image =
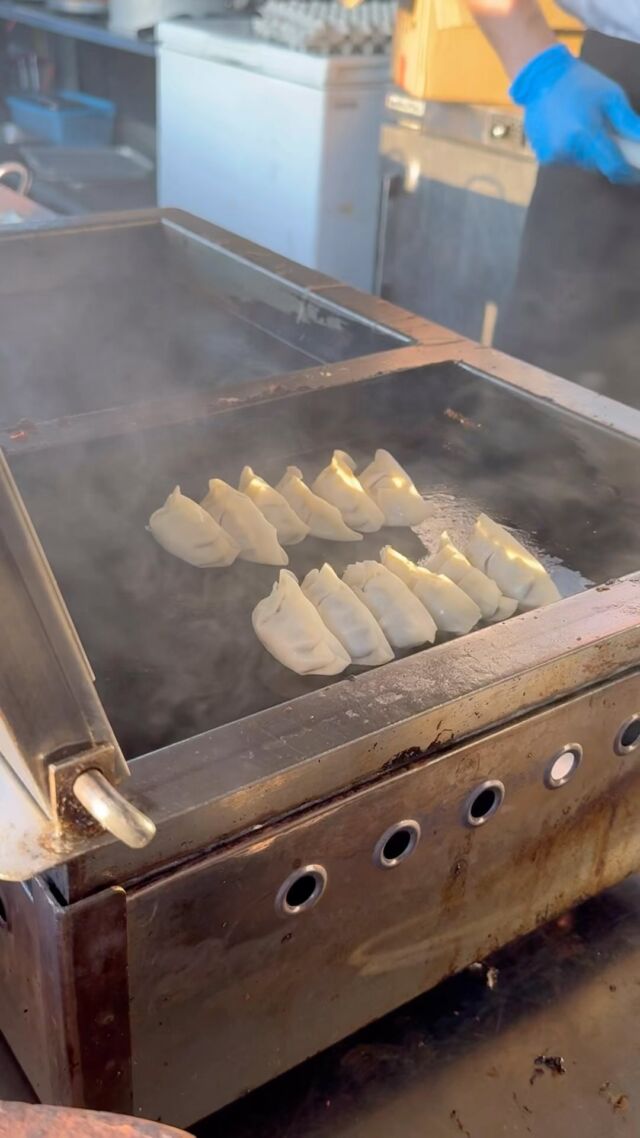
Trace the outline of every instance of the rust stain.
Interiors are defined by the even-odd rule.
[[[471,1138],[471,1132],[466,1127],[455,1109],[451,1111],[450,1116],[451,1121],[455,1123],[459,1132],[465,1136],[465,1138]]]
[[[423,749],[418,746],[413,746],[407,748],[393,757],[384,764],[381,769],[387,771],[402,767],[425,757],[426,753]]]
[[[611,1107],[614,1113],[622,1113],[626,1112],[629,1106],[629,1097],[609,1082],[605,1082],[599,1089],[599,1093],[608,1103]]]
[[[62,1108],[0,1102],[0,1138],[188,1138],[184,1132],[160,1124],[108,1114],[96,1114],[89,1112]]]
[[[540,1055],[534,1061],[535,1067],[550,1070],[554,1076],[566,1074],[566,1065],[562,1056],[554,1056]]]

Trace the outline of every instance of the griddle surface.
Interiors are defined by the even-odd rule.
[[[464,541],[481,509],[511,527],[550,567],[564,595],[638,569],[640,562],[638,448],[603,429],[555,411],[451,363],[250,406],[203,421],[23,454],[12,461],[13,469],[95,671],[99,695],[128,758],[265,709],[338,680],[296,677],[272,660],[254,637],[251,609],[273,586],[278,570],[239,562],[225,570],[199,571],[178,561],[158,547],[144,525],[176,483],[197,500],[205,494],[208,478],[216,474],[235,485],[245,462],[274,483],[289,462],[301,466],[309,483],[328,460],[334,447],[344,448],[363,464],[378,446],[387,447],[408,469],[423,495],[433,498],[434,514],[419,531],[386,530],[351,545],[310,540],[289,549],[292,570],[300,576],[327,560],[340,574],[351,561],[377,557],[386,542],[420,560],[446,525],[455,540]]]

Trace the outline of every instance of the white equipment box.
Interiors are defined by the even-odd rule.
[[[263,42],[252,34],[247,21],[167,21],[159,25],[159,204],[185,209],[301,263],[368,291],[373,287],[380,196],[379,137],[390,64],[386,56],[320,57]]]

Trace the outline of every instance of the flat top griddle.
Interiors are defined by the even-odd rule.
[[[349,674],[336,680],[297,677],[272,660],[254,637],[250,618],[253,605],[268,593],[277,575],[276,569],[239,562],[227,570],[198,571],[178,561],[158,547],[145,528],[148,517],[176,484],[199,501],[211,475],[236,484],[244,462],[275,483],[288,463],[299,464],[310,482],[338,446],[349,451],[362,464],[379,445],[388,448],[407,467],[423,495],[433,497],[434,514],[419,531],[385,530],[350,545],[309,540],[289,550],[292,570],[300,576],[327,559],[339,573],[352,561],[376,557],[386,542],[419,560],[446,525],[456,540],[464,540],[481,509],[512,528],[548,564],[564,596],[638,569],[640,561],[640,518],[636,446],[609,431],[514,392],[460,365],[440,364],[395,375],[249,405],[199,421],[15,455],[10,463],[97,677],[97,689],[126,756],[132,758],[336,682],[349,683]]]

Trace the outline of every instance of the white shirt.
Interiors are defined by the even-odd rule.
[[[605,34],[628,40],[640,41],[640,0],[560,0],[562,7],[575,15],[589,28]]]

